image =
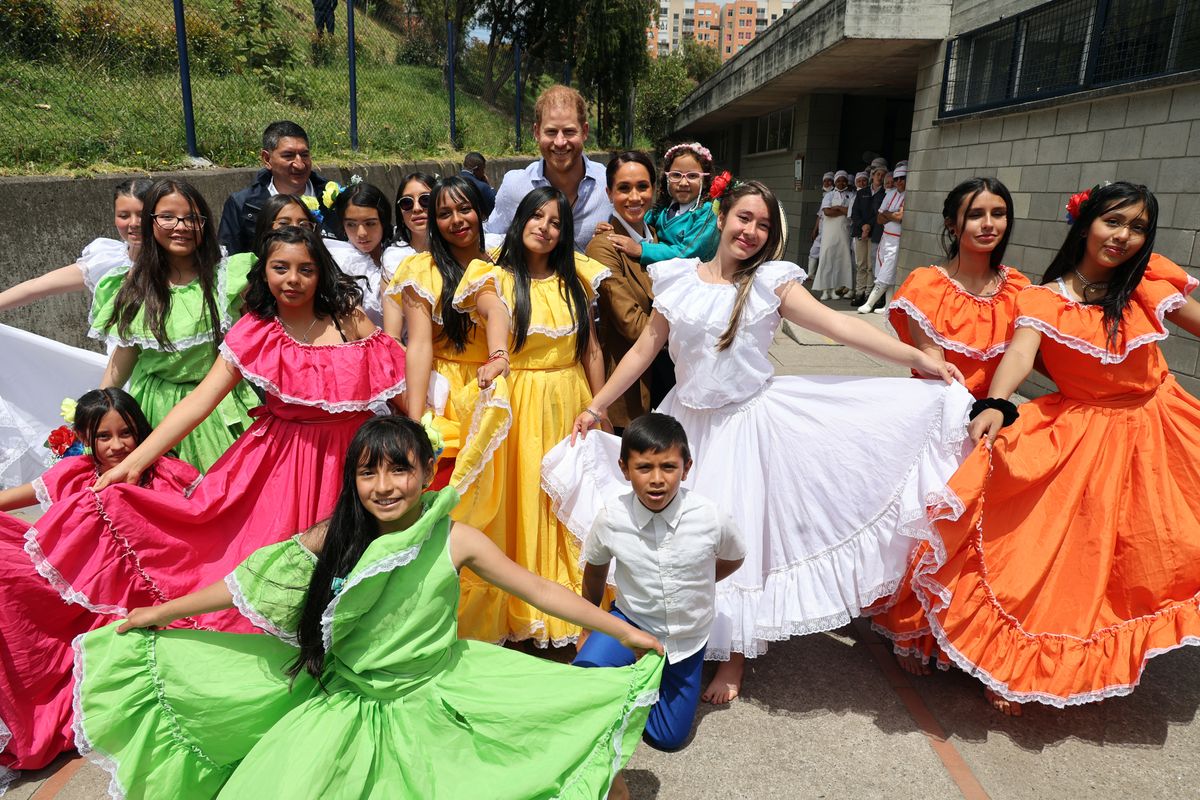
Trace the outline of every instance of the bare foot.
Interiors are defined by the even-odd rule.
[[[924,662],[917,656],[913,654],[904,654],[896,653],[896,659],[899,665],[904,671],[916,676],[925,676],[931,674],[931,670],[928,664]]]
[[[1014,701],[1010,701],[1006,699],[989,689],[985,688],[984,692],[986,701],[994,708],[1007,716],[1017,717],[1022,715],[1022,704]]]
[[[744,655],[737,653],[731,653],[729,660],[720,664],[712,680],[701,696],[701,700],[714,704],[726,704],[738,697],[743,676],[745,659]]]
[[[629,790],[622,773],[618,773],[614,778],[612,785],[608,794],[608,800],[629,800],[630,796]]]

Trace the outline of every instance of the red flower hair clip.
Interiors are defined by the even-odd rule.
[[[713,179],[710,186],[709,195],[711,199],[720,199],[734,183],[732,175],[729,171],[724,171]]]
[[[1066,220],[1072,224],[1078,219],[1082,205],[1087,202],[1090,197],[1090,189],[1071,195],[1066,205]]]

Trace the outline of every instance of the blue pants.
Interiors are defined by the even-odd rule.
[[[644,741],[656,749],[670,752],[681,749],[689,734],[696,713],[701,692],[701,675],[704,659],[704,648],[678,663],[667,663],[663,671],[658,700],[651,709],[643,736]],[[611,667],[628,666],[635,662],[634,653],[611,636],[592,630],[572,664],[583,667]],[[614,616],[633,625],[615,606],[610,613]]]

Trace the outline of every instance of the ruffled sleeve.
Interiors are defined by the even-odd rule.
[[[155,491],[189,495],[195,488],[202,476],[198,470],[191,464],[171,456],[162,456],[154,463],[154,473],[149,487]]]
[[[219,286],[223,285],[222,295],[226,302],[223,326],[227,331],[234,318],[240,315],[245,292],[248,286],[249,273],[258,261],[253,253],[242,253],[224,258],[218,267],[218,276]]]
[[[252,624],[286,642],[295,644],[299,621],[317,558],[300,543],[298,535],[287,540],[258,549],[225,578],[225,582],[233,597],[235,606]]]
[[[1191,294],[1200,284],[1200,280],[1193,277],[1173,261],[1154,252],[1150,258],[1142,281],[1165,281],[1174,287],[1176,291],[1186,296]]]
[[[90,487],[98,477],[95,464],[91,456],[81,455],[66,457],[61,459],[40,476],[31,481],[37,500],[43,512],[63,497]]]
[[[605,265],[580,253],[576,253],[575,258],[576,273],[584,287],[585,292],[589,301],[595,300],[601,283],[612,275],[611,270]]]
[[[416,250],[409,245],[402,242],[397,242],[386,248],[381,255],[381,269],[384,286],[391,284],[399,267],[408,259],[417,254]]]
[[[116,298],[131,266],[126,265],[112,270],[99,281],[93,291],[93,298],[89,314],[89,337],[106,340]]]
[[[76,265],[81,271],[86,288],[94,293],[101,279],[119,267],[128,267],[131,263],[126,242],[105,238],[97,238],[84,249]]]
[[[287,403],[319,407],[331,413],[366,411],[404,391],[404,352],[398,343],[378,329],[364,339],[341,344],[315,345],[300,343],[290,337],[276,318],[265,320],[248,314],[234,326],[222,342],[220,352],[248,381]]]
[[[433,321],[442,324],[441,295],[443,287],[441,274],[435,266],[431,254],[421,253],[408,258],[398,266],[387,290],[387,295],[399,304],[405,288],[409,290],[426,302],[430,307]]]
[[[478,259],[469,264],[454,294],[453,306],[458,310],[467,313],[474,313],[479,293],[487,287],[501,299],[511,315],[512,311],[512,276],[500,266]]]
[[[651,265],[647,268],[653,282],[654,294],[653,307],[673,324],[684,322],[704,327],[714,331],[723,331],[728,323],[728,313],[713,314],[714,303],[713,290],[721,292],[727,302],[731,302],[736,292],[734,286],[709,284],[701,280],[697,271],[699,259],[674,259]],[[805,271],[790,261],[767,261],[760,265],[756,272],[743,310],[740,324],[745,326],[778,311],[781,302],[778,289],[792,281],[802,283],[807,277]]]

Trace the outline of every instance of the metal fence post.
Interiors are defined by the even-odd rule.
[[[198,153],[196,141],[191,85],[183,0],[173,0],[177,40],[177,49],[180,72],[187,154],[193,158],[198,158]]]
[[[454,24],[452,20],[447,20],[447,67],[449,98],[449,122],[451,146],[457,149],[458,145],[457,139],[456,120],[455,77],[455,49]]]
[[[358,151],[358,120],[356,70],[356,56],[354,18],[354,0],[347,0],[347,38],[349,78],[349,134],[351,150]]]
[[[515,150],[519,151],[521,146],[522,125],[521,120],[523,93],[520,68],[520,40],[514,37],[514,68],[515,120]]]

